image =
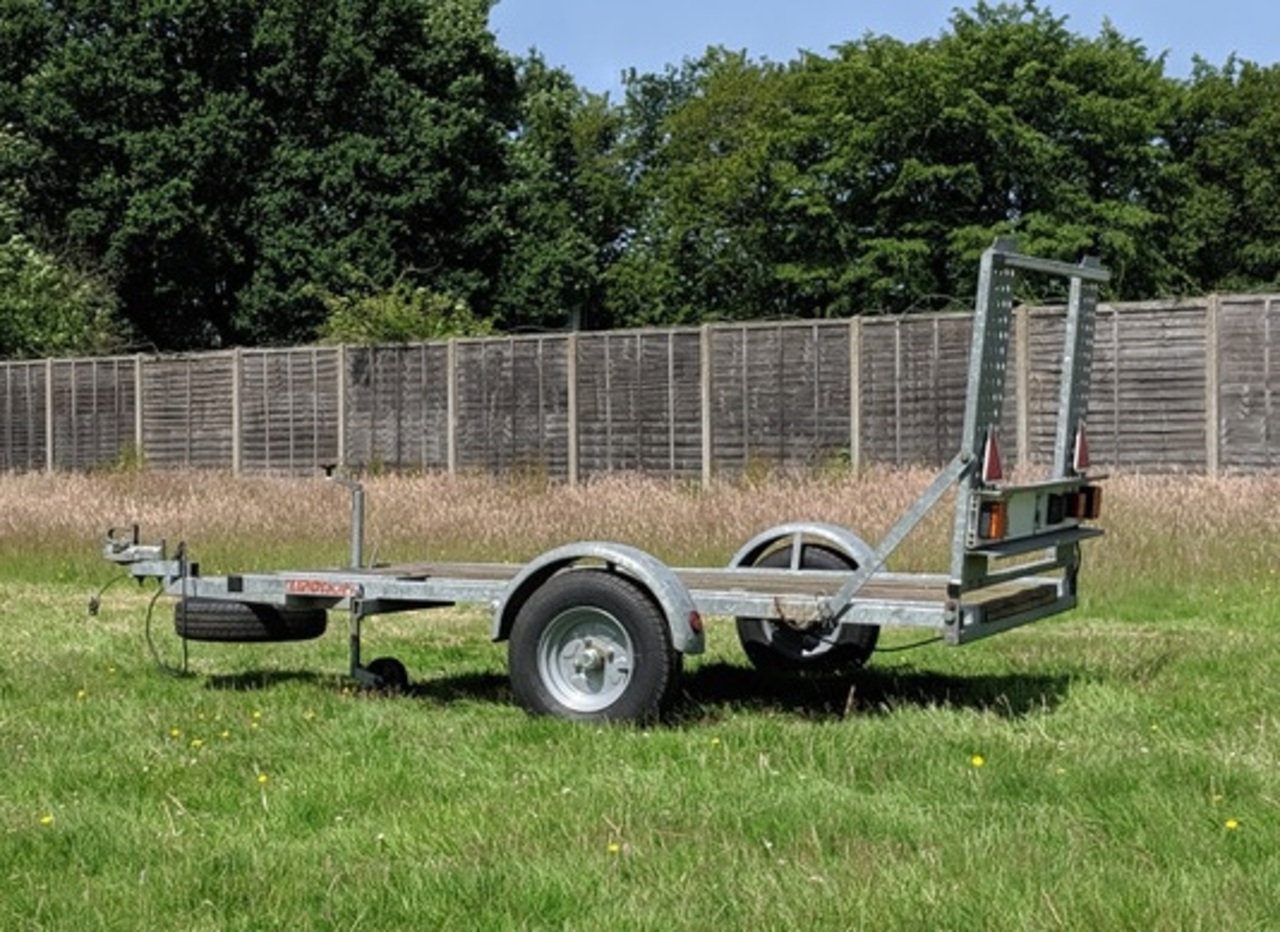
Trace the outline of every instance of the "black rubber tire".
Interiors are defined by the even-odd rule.
[[[174,609],[175,630],[179,637],[195,641],[241,643],[256,643],[302,641],[317,638],[327,629],[327,612],[317,608],[287,608],[214,599],[187,598],[176,603]]]
[[[650,722],[661,718],[678,692],[682,656],[673,648],[669,626],[663,613],[645,590],[628,578],[595,568],[562,572],[537,589],[517,612],[509,644],[509,667],[512,690],[518,703],[529,713],[580,721]]]
[[[736,621],[739,640],[751,663],[762,672],[779,675],[826,677],[850,675],[865,665],[875,648],[880,630],[878,626],[858,625],[841,626],[834,634],[800,631],[763,619],[738,617]],[[841,553],[820,545],[808,544],[801,551],[800,568],[846,572],[857,568],[856,562]],[[773,551],[755,565],[767,568],[784,568],[791,565],[790,549]]]
[[[379,657],[368,664],[365,668],[368,672],[379,678],[380,682],[375,688],[393,694],[400,694],[408,691],[410,684],[410,678],[406,667],[401,661],[393,657]]]

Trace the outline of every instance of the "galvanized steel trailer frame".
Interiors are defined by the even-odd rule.
[[[608,541],[582,541],[559,547],[524,565],[446,563],[375,567],[363,566],[363,488],[346,479],[352,500],[351,566],[335,570],[203,575],[182,546],[170,557],[164,544],[142,544],[135,526],[131,533],[108,532],[103,556],[139,579],[154,579],[184,607],[223,603],[291,610],[319,609],[349,612],[350,674],[365,685],[405,685],[407,678],[397,661],[361,662],[363,621],[378,614],[478,603],[493,609],[492,639],[511,642],[511,672],[518,699],[532,711],[587,719],[652,717],[670,701],[680,655],[701,653],[705,646],[702,617],[735,616],[746,647],[797,667],[830,659],[850,640],[861,646],[852,659],[864,661],[880,627],[929,629],[953,646],[995,634],[1075,607],[1082,542],[1103,532],[1085,523],[1098,515],[1100,493],[1088,471],[1085,420],[1098,289],[1110,276],[1093,258],[1076,265],[1022,255],[1010,239],[1000,239],[981,257],[960,450],[874,549],[849,530],[825,523],[801,522],[772,527],[745,543],[725,568],[673,568],[636,547]],[[998,448],[1014,303],[1014,278],[1020,270],[1069,280],[1054,454],[1047,479],[1019,486],[1001,482]],[[884,564],[903,540],[954,488],[955,507],[949,572],[935,574],[887,572]]]

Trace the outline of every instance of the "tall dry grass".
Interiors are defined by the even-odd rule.
[[[909,470],[813,477],[775,475],[758,482],[722,482],[708,488],[632,475],[603,476],[574,487],[532,479],[506,481],[482,476],[412,475],[367,478],[366,554],[386,561],[437,559],[521,561],[570,540],[603,539],[633,543],[675,564],[722,564],[747,539],[768,526],[792,520],[821,520],[845,526],[874,544],[932,480],[932,471]],[[93,552],[105,528],[139,522],[145,536],[188,541],[197,555],[252,569],[255,559],[345,558],[350,518],[348,492],[323,480],[233,476],[210,472],[153,472],[97,475],[0,475],[0,548],[6,554]],[[1270,578],[1280,564],[1280,476],[1203,477],[1118,475],[1106,480],[1102,522],[1108,537],[1088,548],[1089,576],[1106,579],[1143,578],[1177,583]],[[952,514],[948,501],[931,513],[894,559],[894,569],[942,569],[947,558]]]
[[[604,539],[624,541],[651,550],[674,562],[722,562],[753,534],[771,525],[793,520],[822,520],[844,525],[875,541],[933,478],[922,470],[817,479],[779,476],[754,484],[720,483],[709,489],[632,475],[604,476],[574,487],[530,479],[504,481],[488,477],[435,475],[387,476],[367,478],[367,546],[382,559],[457,559],[522,560],[569,540]],[[195,547],[242,544],[251,552],[274,543],[328,546],[344,554],[350,519],[348,492],[322,480],[246,477],[210,472],[155,472],[99,475],[31,474],[0,476],[0,539],[9,545],[95,542],[106,528],[140,524],[145,535],[187,540]],[[938,514],[928,523],[943,526],[950,517]]]

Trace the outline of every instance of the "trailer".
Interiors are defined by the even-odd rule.
[[[359,482],[336,476],[351,492],[350,566],[338,569],[204,575],[181,543],[170,556],[165,543],[143,544],[138,529],[108,532],[102,555],[140,581],[156,580],[162,593],[174,598],[175,631],[185,641],[283,641],[315,637],[324,631],[329,611],[348,614],[349,675],[366,687],[404,689],[410,681],[404,665],[394,658],[361,659],[365,620],[387,613],[479,604],[492,610],[492,639],[507,644],[512,693],[526,711],[578,720],[650,721],[661,716],[677,698],[682,658],[705,650],[704,618],[732,617],[745,652],[756,666],[774,671],[847,675],[868,661],[882,628],[909,628],[931,633],[948,645],[962,645],[1075,607],[1083,543],[1103,533],[1094,523],[1101,512],[1101,475],[1091,474],[1085,424],[1098,287],[1110,277],[1094,257],[1073,264],[1021,255],[1012,240],[1001,238],[982,255],[976,299],[960,450],[874,548],[848,529],[826,523],[796,522],[768,528],[742,545],[727,567],[675,568],[639,548],[611,541],[567,543],[525,564],[454,563],[366,566],[363,559],[364,491]],[[1069,283],[1053,458],[1046,478],[1021,484],[1005,483],[999,449],[1016,276],[1019,272],[1062,277]],[[895,573],[884,568],[891,555],[922,518],[954,491],[954,516],[949,569],[936,573]]]

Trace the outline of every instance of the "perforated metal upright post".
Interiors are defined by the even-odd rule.
[[[1074,455],[1077,436],[1086,414],[1091,372],[1098,289],[1097,281],[1072,275],[1066,321],[1059,403],[1059,418],[1056,431],[1052,473],[1055,478],[1065,478],[1074,474]],[[1090,256],[1081,265],[1081,271],[1100,272],[1099,260]]]
[[[964,422],[962,436],[962,452],[976,458],[981,455],[990,434],[999,430],[1004,401],[1008,353],[1013,314],[1015,272],[1005,262],[1016,251],[1016,243],[1010,239],[999,239],[982,257],[976,298]]]
[[[968,462],[969,468],[957,485],[952,550],[952,578],[957,590],[964,587],[962,581],[981,574],[986,560],[971,556],[966,549],[967,531],[975,492],[982,484],[982,459],[988,440],[998,433],[1003,410],[1009,344],[1013,315],[1015,273],[1007,264],[1007,258],[1016,252],[1016,242],[1002,237],[982,255],[973,320],[965,412],[959,456]]]

